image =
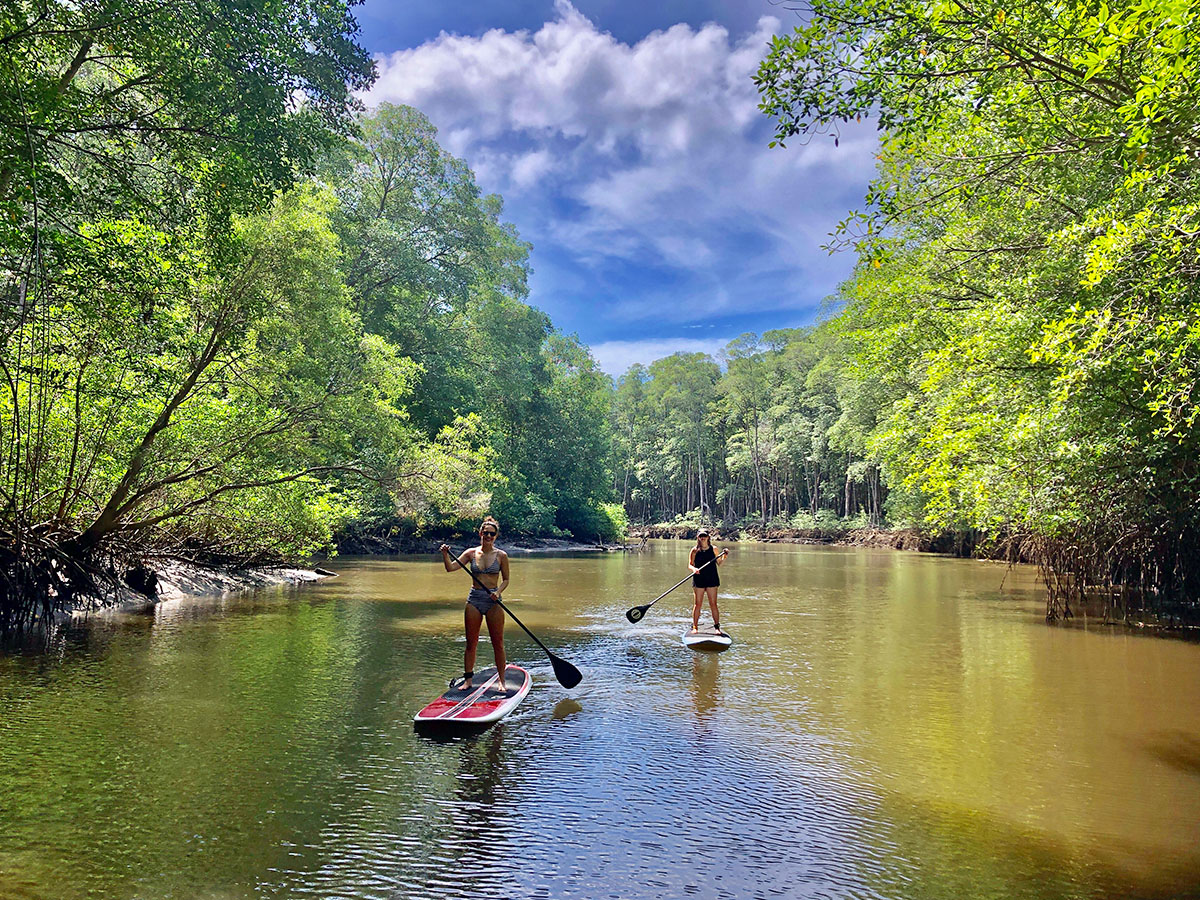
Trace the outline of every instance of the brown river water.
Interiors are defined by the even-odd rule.
[[[663,599],[635,626],[623,615],[684,577],[688,543],[656,542],[641,555],[513,556],[509,606],[548,647],[583,671],[584,682],[569,692],[556,682],[545,654],[510,621],[506,630],[509,661],[531,669],[535,686],[515,714],[477,738],[439,742],[414,734],[411,717],[461,669],[462,606],[470,581],[430,558],[336,560],[337,580],[215,600],[163,604],[150,616],[103,616],[68,630],[47,651],[0,656],[0,899],[13,898],[543,898],[549,900],[732,898],[1200,898],[1200,645],[1116,631],[1101,625],[1049,627],[1032,570],[891,551],[743,544],[721,570],[722,619],[735,644],[724,654],[697,654],[680,644],[692,603],[688,584]],[[491,662],[485,638],[477,667]]]

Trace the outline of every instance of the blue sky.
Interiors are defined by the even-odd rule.
[[[365,102],[405,103],[422,110],[438,128],[441,145],[470,164],[483,190],[503,196],[506,217],[533,246],[530,302],[547,312],[561,331],[577,334],[610,375],[680,350],[713,353],[740,334],[809,324],[824,299],[849,272],[853,259],[820,249],[836,222],[859,205],[874,167],[875,132],[868,124],[843,132],[836,148],[828,137],[769,150],[772,123],[758,111],[752,76],[772,34],[791,30],[797,19],[783,5],[765,0],[660,0],[652,3],[615,0],[467,0],[422,3],[369,0],[356,9],[364,45],[376,56],[380,77]]]

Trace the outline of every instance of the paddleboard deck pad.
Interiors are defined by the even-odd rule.
[[[520,666],[508,665],[503,692],[494,667],[478,671],[474,674],[471,687],[466,689],[454,685],[417,713],[414,718],[414,727],[420,732],[464,732],[481,731],[502,719],[518,706],[530,690],[532,683],[531,675]]]
[[[702,628],[697,632],[693,633],[689,630],[682,635],[682,641],[684,645],[694,650],[705,651],[724,651],[732,645],[732,639],[726,634],[721,634],[710,628]]]

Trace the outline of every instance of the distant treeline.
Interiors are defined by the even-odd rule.
[[[747,333],[729,344],[721,355],[724,368],[706,354],[677,354],[644,366],[635,366],[619,379],[613,403],[613,429],[617,466],[614,486],[633,522],[660,523],[684,516],[742,526],[757,525],[799,529],[884,524],[887,495],[878,464],[867,453],[866,438],[875,421],[872,415],[862,419],[849,408],[854,379],[846,375],[834,332],[827,326],[769,332],[761,338]]]

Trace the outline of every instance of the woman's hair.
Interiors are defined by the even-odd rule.
[[[702,528],[697,534],[696,541],[696,547],[698,548],[701,546],[700,541],[703,536],[709,538],[709,543],[711,547],[711,537],[708,531]]]
[[[487,515],[480,525],[480,529],[489,524],[493,526],[498,534],[500,530],[500,527],[498,522],[493,516]]]

